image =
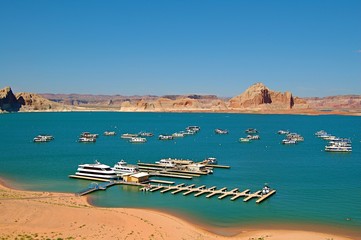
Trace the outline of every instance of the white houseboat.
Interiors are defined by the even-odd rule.
[[[96,160],[94,164],[80,164],[77,169],[77,171],[75,174],[76,177],[82,178],[94,178],[110,180],[117,179],[118,177],[115,171],[109,166],[108,165],[102,164]]]
[[[127,164],[127,162],[123,160],[121,160],[115,164],[113,168],[113,170],[118,174],[122,174],[120,175],[127,174],[134,174],[139,172],[139,170],[138,166],[134,165]]]

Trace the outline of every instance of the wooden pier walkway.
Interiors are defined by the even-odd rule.
[[[90,184],[88,187],[88,188],[82,190],[75,194],[78,196],[81,196],[92,193],[93,192],[100,190],[105,190],[109,187],[113,186],[119,183],[112,181],[101,184],[95,183],[95,182]]]
[[[233,201],[241,197],[244,197],[243,201],[245,202],[251,200],[249,199],[257,198],[256,203],[261,203],[272,195],[276,193],[276,190],[272,190],[265,194],[262,194],[262,190],[257,191],[253,193],[250,192],[250,189],[247,189],[241,192],[240,192],[238,188],[233,189],[228,191],[226,187],[217,190],[217,187],[215,186],[208,188],[204,185],[197,187],[193,184],[187,186],[183,183],[175,186],[151,185],[146,188],[142,188],[143,191],[148,190],[151,192],[154,192],[160,190],[161,193],[165,193],[169,191],[173,194],[177,194],[178,193],[183,192],[183,196],[185,196],[194,193],[194,196],[197,197],[203,194],[207,194],[205,198],[210,198],[216,195],[220,195],[218,197],[220,200],[227,197],[230,197],[230,200]]]
[[[195,184],[188,185],[188,186],[183,183],[179,184],[175,186],[168,185],[168,186],[159,184],[157,185],[148,184],[132,183],[121,181],[114,180],[116,181],[109,181],[102,183],[97,183],[93,182],[85,189],[75,194],[78,196],[82,196],[100,190],[105,190],[110,187],[116,185],[129,185],[141,187],[140,190],[154,192],[160,190],[161,193],[165,193],[169,191],[174,195],[183,192],[183,197],[194,193],[193,197],[197,197],[207,193],[206,198],[210,198],[216,195],[220,195],[217,198],[221,200],[227,197],[230,197],[230,200],[233,201],[241,197],[244,197],[243,201],[246,202],[256,197],[256,203],[258,204],[262,202],[270,197],[277,192],[275,189],[269,189],[268,186],[265,192],[266,187],[253,193],[248,189],[241,192],[237,187],[231,190],[227,190],[227,186],[219,189],[215,186],[208,188],[204,185],[196,187]],[[174,184],[174,182],[160,181],[165,183]]]
[[[206,164],[206,166],[215,168],[219,168],[230,169],[230,166],[224,165],[220,165],[216,164],[218,165]]]

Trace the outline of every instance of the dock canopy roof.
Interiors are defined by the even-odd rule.
[[[142,172],[135,174],[131,175],[132,177],[139,178],[149,176],[149,174],[144,172]]]

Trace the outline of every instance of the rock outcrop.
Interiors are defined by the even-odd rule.
[[[30,93],[23,93],[25,92],[16,94],[17,99],[19,103],[20,103],[22,107],[21,107],[20,111],[56,111],[69,110],[69,107],[63,105],[58,103],[53,102],[40,96],[36,94]]]
[[[14,94],[13,93],[10,87],[6,87],[0,90],[0,110],[6,112],[18,112],[21,107],[21,105]]]
[[[153,99],[128,100],[123,102],[120,109],[122,111],[145,111],[164,112],[197,111],[213,111],[226,110],[227,106],[223,100],[219,99],[215,96],[187,95],[169,95]]]
[[[72,107],[57,103],[51,101],[42,97],[39,95],[31,93],[17,93],[15,96],[10,87],[6,87],[0,90],[0,112],[7,112],[30,111],[61,111],[73,109]]]
[[[294,100],[291,92],[287,92],[283,93],[270,90],[264,84],[260,83],[256,83],[248,88],[246,91],[239,95],[230,99],[228,105],[230,109],[266,109],[264,110],[271,109],[276,109],[280,110],[285,109],[291,109],[294,105]]]

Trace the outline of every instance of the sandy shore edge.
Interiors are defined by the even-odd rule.
[[[6,181],[0,179],[0,239],[13,239],[17,238],[36,239],[176,239],[223,239],[260,240],[264,239],[281,240],[291,239],[298,240],[342,240],[359,239],[351,236],[338,235],[333,233],[300,230],[270,229],[237,229],[235,236],[223,236],[212,233],[220,230],[208,231],[202,227],[192,224],[182,219],[163,212],[145,209],[119,208],[102,208],[91,206],[88,202],[86,197],[78,197],[73,194],[65,193],[25,191],[13,189]]]

